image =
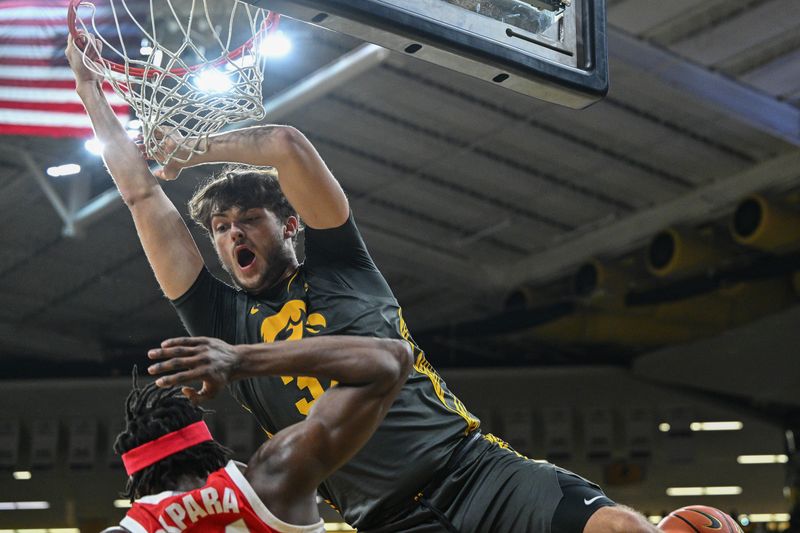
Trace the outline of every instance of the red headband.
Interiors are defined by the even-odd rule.
[[[152,441],[143,444],[121,455],[121,459],[129,476],[167,457],[200,443],[214,439],[204,421],[198,421],[179,430],[164,435]]]

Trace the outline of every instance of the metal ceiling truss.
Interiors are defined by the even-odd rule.
[[[765,133],[775,136],[796,146],[800,146],[800,108],[782,101],[733,79],[686,60],[671,52],[609,26],[608,33],[609,50],[612,60],[624,62],[638,70],[653,76],[665,84],[687,94],[734,119],[749,125]]]

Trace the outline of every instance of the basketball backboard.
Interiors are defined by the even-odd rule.
[[[470,75],[524,94],[576,109],[584,108],[603,97],[608,89],[605,0],[244,0],[254,5],[339,32]]]

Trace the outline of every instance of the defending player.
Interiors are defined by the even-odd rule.
[[[479,433],[479,423],[445,385],[410,336],[397,301],[369,255],[356,226],[343,191],[310,142],[299,131],[287,126],[265,126],[229,132],[211,137],[207,152],[192,159],[191,164],[235,161],[249,166],[223,172],[200,189],[191,202],[192,216],[208,230],[220,260],[239,288],[230,287],[210,275],[185,224],[108,106],[96,76],[82,65],[82,56],[70,43],[67,52],[78,82],[77,88],[99,138],[108,147],[103,156],[135,223],[146,254],[159,283],[191,334],[217,337],[231,344],[248,345],[320,335],[345,334],[405,339],[414,349],[415,366],[396,403],[372,438],[357,455],[322,484],[319,491],[361,532],[417,531],[599,533],[637,533],[655,530],[642,516],[610,501],[596,485],[551,465],[532,462],[515,453],[496,437]],[[331,383],[316,378],[287,376],[236,381],[230,390],[270,433],[301,421]],[[293,248],[302,218],[305,224],[305,262],[299,265]],[[174,179],[182,168],[175,162],[156,173],[162,179]],[[225,381],[216,377],[207,379],[200,396]]]
[[[225,350],[223,342],[198,337],[166,340],[159,349],[149,351],[151,358],[177,358],[152,366],[151,372],[179,368],[183,372],[140,389],[135,385],[126,402],[126,428],[116,439],[114,450],[121,455],[129,477],[125,496],[137,499],[120,525],[133,533],[164,531],[196,531],[208,533],[235,531],[290,533],[320,533],[325,531],[317,510],[316,491],[318,484],[350,458],[366,442],[383,419],[412,367],[411,352],[405,342],[361,337],[327,336],[294,343],[263,344],[251,350],[237,350],[237,371],[227,378],[231,380],[267,375],[300,374],[338,381],[338,385],[321,398],[303,421],[279,431],[254,454],[245,469],[229,460],[229,451],[215,442],[202,419],[204,410],[188,401],[192,389],[169,387],[169,382],[188,383],[196,373],[209,373],[204,356],[207,352]]]

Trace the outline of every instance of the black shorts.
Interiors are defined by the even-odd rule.
[[[577,475],[557,467],[557,479],[563,495],[554,513],[551,524],[551,533],[582,533],[585,525],[594,512],[603,507],[616,505],[616,503],[607,497],[598,486]]]
[[[582,533],[586,523],[594,512],[601,507],[617,505],[606,497],[598,486],[579,476],[548,463],[540,463],[524,458],[494,436],[472,436],[463,448],[453,454],[454,458],[417,497],[413,505],[373,527],[358,529],[363,533],[569,533]]]

